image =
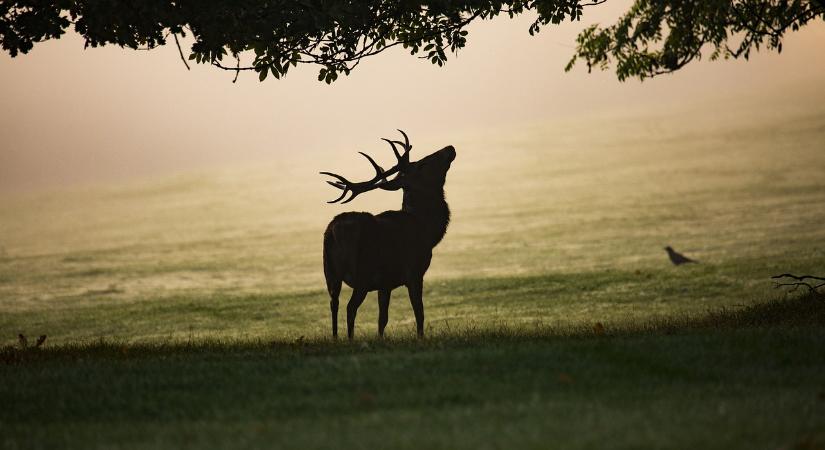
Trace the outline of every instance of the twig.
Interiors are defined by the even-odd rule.
[[[796,276],[796,275],[786,273],[779,275],[773,276],[770,278],[777,279],[783,278],[785,277],[794,279],[798,281],[803,281],[806,279],[811,279],[821,281],[825,281],[825,277],[821,277],[809,275]]]
[[[786,273],[770,277],[776,280],[780,280],[784,278],[789,278],[795,280],[795,282],[782,282],[778,281],[774,282],[774,288],[787,287],[793,287],[789,292],[795,292],[799,287],[804,286],[808,288],[810,292],[815,292],[821,287],[825,286],[825,277],[821,277],[809,275],[803,275],[799,276],[787,273]],[[806,280],[811,280],[824,281],[822,283],[815,285]]]
[[[185,58],[183,53],[176,33],[173,33],[174,38],[177,48],[178,48],[180,57],[184,64],[187,69],[187,70],[191,70],[189,65]]]
[[[341,70],[345,68],[351,71],[364,58],[379,54],[393,47],[416,41],[397,40],[384,45],[381,49],[376,48],[376,40],[367,45],[365,41],[361,48],[352,53],[346,53],[342,56],[339,55],[345,51],[341,50],[334,54],[313,54],[312,50],[319,44],[325,42],[322,36],[311,46],[309,51],[299,51],[300,54],[308,58],[300,59],[296,63],[303,64],[317,64],[327,66],[331,65],[336,66]],[[460,30],[482,14],[480,10],[454,24],[444,25],[433,30],[424,38],[433,38],[446,32]],[[212,60],[211,65],[223,70],[236,72],[236,76],[238,71],[257,70],[256,66],[240,66],[239,64],[234,67],[224,65],[219,61]],[[442,48],[447,48],[449,44],[445,44]]]

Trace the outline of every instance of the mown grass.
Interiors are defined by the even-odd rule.
[[[658,317],[690,314],[723,307],[736,307],[750,302],[730,297],[732,291],[748,292],[748,282],[724,275],[731,269],[724,267],[692,266],[694,267],[629,271],[616,270],[537,276],[470,278],[455,280],[434,280],[425,285],[426,308],[428,332],[436,332],[472,322],[481,327],[496,327],[500,323],[565,326],[601,322],[613,325]],[[328,296],[321,290],[248,294],[219,291],[208,293],[183,293],[125,300],[115,286],[84,293],[77,298],[23,311],[7,311],[0,318],[0,328],[30,335],[48,334],[53,344],[102,338],[148,341],[161,339],[224,338],[288,339],[303,336],[312,337],[329,335]],[[412,312],[404,288],[395,292],[391,305],[389,335],[408,336],[414,333]],[[377,310],[374,293],[358,312],[358,338],[371,337],[376,333]],[[762,287],[752,290],[763,295],[772,294],[766,273]],[[737,269],[747,265],[746,261],[734,261]],[[10,334],[4,341],[12,343],[17,334]]]
[[[789,448],[825,442],[825,387],[821,375],[825,370],[825,297],[805,296],[760,303],[744,308],[602,328],[587,326],[561,328],[504,324],[496,329],[460,326],[421,340],[408,337],[379,340],[374,338],[350,342],[318,338],[289,340],[202,340],[147,343],[107,340],[23,350],[10,345],[0,350],[0,395],[6,406],[0,410],[4,448],[441,448]]]

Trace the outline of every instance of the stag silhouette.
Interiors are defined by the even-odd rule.
[[[450,212],[444,194],[446,175],[456,155],[454,147],[447,146],[416,162],[410,162],[411,145],[406,134],[398,129],[404,138],[404,143],[383,138],[390,145],[397,160],[397,165],[385,171],[366,153],[360,152],[372,165],[376,173],[371,180],[360,182],[351,182],[339,175],[329,172],[320,172],[336,179],[327,183],[343,191],[340,197],[327,203],[348,203],[360,194],[376,189],[389,190],[403,189],[403,200],[401,210],[386,211],[377,215],[364,212],[348,212],[337,215],[328,225],[324,234],[323,265],[329,295],[333,337],[337,337],[338,331],[337,321],[340,291],[343,281],[354,290],[347,306],[347,334],[349,339],[353,338],[357,311],[368,292],[377,290],[379,305],[378,334],[383,337],[387,323],[391,291],[397,287],[406,286],[416,321],[417,335],[422,338],[424,333],[423,278],[431,262],[432,250],[444,238],[450,219]],[[403,147],[401,153],[395,145]]]

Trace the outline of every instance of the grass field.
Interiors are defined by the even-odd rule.
[[[373,294],[361,309],[355,343],[329,341],[329,316],[321,268],[321,234],[326,222],[343,208],[322,203],[332,194],[315,173],[322,168],[369,174],[352,149],[336,149],[323,165],[298,156],[265,166],[219,170],[35,194],[3,194],[0,198],[0,441],[5,448],[224,448],[228,447],[619,448],[821,448],[825,443],[825,301],[788,296],[771,288],[770,276],[781,272],[825,274],[825,106],[812,98],[773,105],[770,115],[740,104],[723,111],[705,107],[662,114],[566,120],[449,139],[459,151],[446,187],[454,218],[444,242],[437,249],[424,287],[428,339],[415,341],[412,313],[404,289],[394,292],[387,341],[375,340],[377,313]],[[357,200],[351,209],[379,210],[398,207],[399,197],[387,193]],[[672,267],[662,248],[670,244],[702,264]],[[20,350],[16,334],[49,335],[44,348]],[[444,139],[413,136],[416,152],[442,147]],[[378,144],[369,152],[387,157],[389,151]]]
[[[0,394],[5,401],[0,416],[4,431],[0,441],[7,448],[485,448],[821,448],[825,443],[825,385],[822,378],[825,368],[825,296],[766,303],[698,318],[659,320],[600,332],[586,328],[510,327],[442,330],[424,342],[409,338],[381,341],[374,338],[349,343],[316,338],[291,342],[255,340],[229,341],[200,340],[146,344],[106,341],[38,350],[3,349]]]

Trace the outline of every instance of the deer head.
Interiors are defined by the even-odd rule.
[[[383,138],[391,147],[398,163],[386,171],[380,166],[366,153],[360,152],[369,162],[373,167],[376,173],[372,179],[360,182],[352,182],[337,174],[329,172],[319,172],[332,177],[338,181],[327,181],[327,183],[341,190],[342,194],[337,198],[327,203],[348,203],[362,193],[376,189],[389,190],[402,190],[426,193],[440,193],[443,189],[447,172],[456,155],[454,147],[448,146],[416,162],[410,162],[409,154],[412,147],[406,134],[400,129],[404,142]],[[397,146],[401,146],[402,150],[400,153]],[[349,198],[344,199],[350,193]]]

